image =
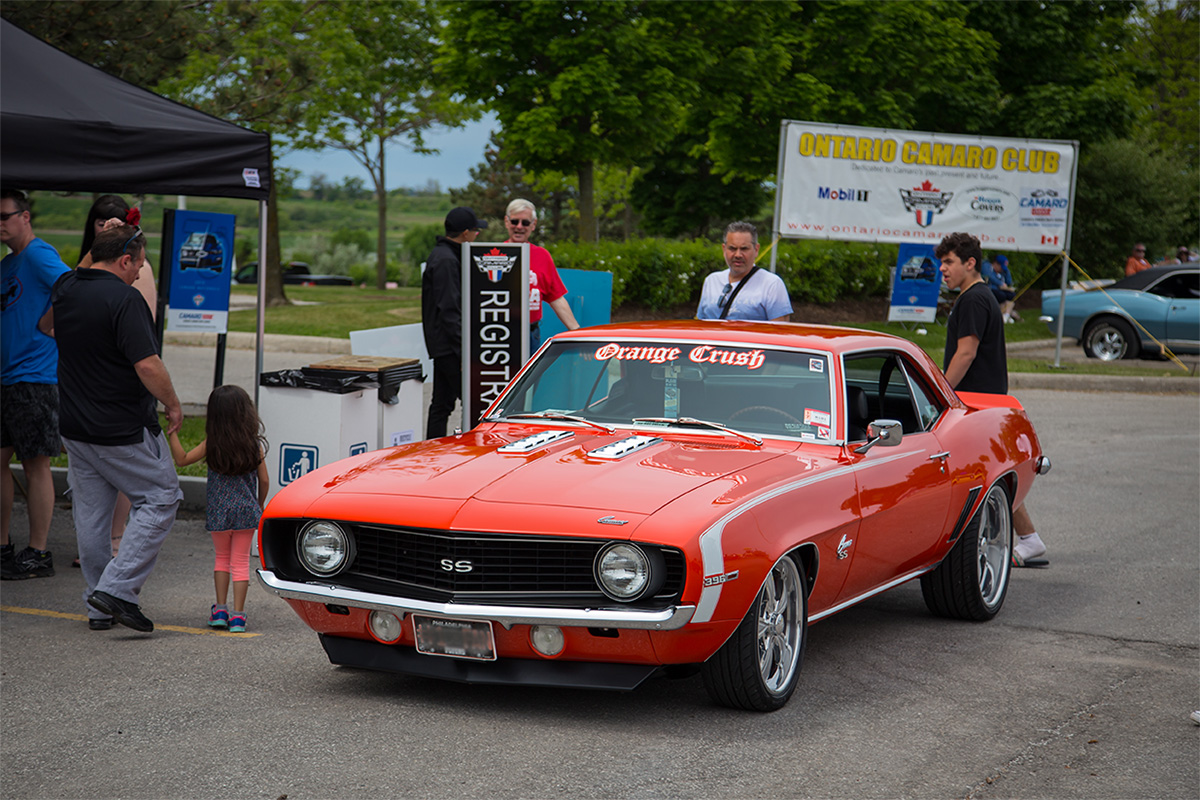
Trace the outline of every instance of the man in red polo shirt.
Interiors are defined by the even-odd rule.
[[[546,249],[530,242],[530,238],[537,224],[536,209],[532,203],[524,199],[515,199],[508,205],[505,216],[505,224],[509,234],[508,243],[530,243],[530,283],[529,292],[530,354],[536,352],[541,347],[542,339],[539,327],[542,316],[542,301],[548,302],[568,331],[580,328],[566,300],[567,289],[559,276],[551,255]]]

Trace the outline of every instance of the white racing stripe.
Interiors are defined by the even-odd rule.
[[[725,575],[723,540],[724,529],[730,521],[758,505],[786,494],[819,482],[902,459],[925,456],[926,450],[916,452],[902,453],[876,458],[853,465],[849,465],[803,478],[751,499],[731,510],[699,536],[702,559],[703,577],[716,577]],[[712,585],[704,586],[692,622],[710,622],[720,599],[723,582],[717,582]]]

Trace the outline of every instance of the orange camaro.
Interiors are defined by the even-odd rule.
[[[700,670],[712,699],[730,706],[767,712],[783,706],[797,686],[809,624],[911,579],[920,578],[926,603],[937,616],[990,620],[1004,603],[1011,568],[1012,508],[1024,500],[1036,475],[1050,468],[1020,403],[1005,395],[956,394],[920,347],[890,335],[841,328],[768,323],[683,321],[607,325],[557,335],[529,362],[468,433],[358,455],[321,468],[284,488],[267,506],[260,529],[261,581],[316,631],[332,663],[468,682],[632,689],[657,672]]]

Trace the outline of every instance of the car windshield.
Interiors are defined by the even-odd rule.
[[[536,414],[548,417],[566,415],[609,427],[657,417],[665,427],[676,419],[690,430],[706,430],[695,421],[709,422],[751,434],[802,438],[828,442],[832,440],[830,371],[828,353],[777,349],[728,343],[654,340],[574,340],[553,341],[533,366],[505,394],[489,420]]]
[[[197,247],[195,248],[203,247],[205,243],[205,234],[201,232],[197,232],[191,234],[184,244],[185,247]]]

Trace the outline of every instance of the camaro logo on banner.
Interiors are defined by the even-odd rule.
[[[779,236],[847,241],[900,242],[937,242],[950,232],[965,231],[978,236],[986,249],[1056,253],[1064,249],[1073,197],[1077,142],[954,135],[784,121],[781,131],[781,171],[776,212]]]

